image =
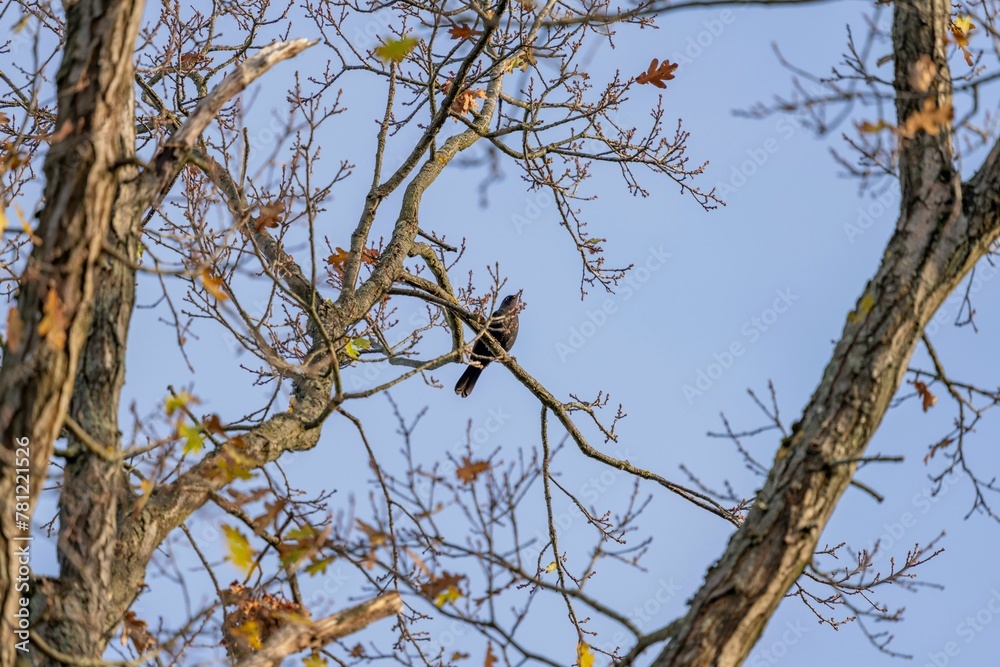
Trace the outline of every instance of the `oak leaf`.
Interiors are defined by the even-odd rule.
[[[286,211],[286,206],[284,202],[280,201],[264,203],[259,206],[259,214],[255,222],[254,231],[259,232],[265,228],[276,228],[283,221]]]
[[[973,55],[968,48],[969,42],[969,33],[976,27],[968,16],[958,15],[954,21],[950,23],[950,29],[954,40],[956,44],[962,51],[967,65],[971,67],[974,63]]]
[[[486,99],[486,91],[478,87],[477,89],[466,89],[460,92],[454,99],[450,108],[452,112],[459,116],[478,111],[479,99]],[[450,93],[451,87],[453,82],[449,79],[441,85],[441,89],[446,95]]]
[[[130,640],[136,652],[141,655],[145,653],[156,644],[155,638],[148,632],[148,625],[146,621],[138,619],[134,611],[128,611],[122,620],[121,643],[124,647]]]
[[[662,89],[666,88],[665,82],[675,78],[673,73],[677,68],[679,64],[673,64],[666,60],[660,65],[658,59],[653,58],[647,70],[636,77],[636,82],[640,84],[651,84]]]
[[[933,407],[937,403],[937,398],[929,389],[926,384],[920,381],[914,382],[914,387],[917,393],[922,398],[922,408],[924,412],[927,412],[929,408]]]
[[[471,39],[482,35],[482,32],[469,27],[467,23],[460,23],[452,26],[448,31],[449,35],[454,39],[458,39],[462,40]]]
[[[473,461],[468,457],[464,457],[461,465],[456,471],[457,478],[463,483],[467,485],[473,483],[481,473],[488,471],[490,469],[490,465],[488,461]]]

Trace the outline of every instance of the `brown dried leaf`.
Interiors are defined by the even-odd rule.
[[[481,89],[465,90],[460,92],[455,98],[450,108],[452,112],[458,115],[464,115],[478,110],[478,99],[485,99],[486,95],[485,90]],[[441,85],[441,89],[446,95],[450,93],[453,82],[450,78]]]
[[[456,471],[457,478],[463,483],[467,485],[473,483],[480,474],[490,469],[490,465],[488,461],[473,461],[468,457],[464,457],[461,465]]]
[[[259,535],[263,533],[267,526],[275,522],[280,513],[286,505],[287,501],[283,499],[277,499],[271,503],[265,503],[265,512],[259,516],[255,518],[252,522],[255,532]]]
[[[925,383],[917,381],[914,384],[915,389],[922,400],[922,408],[924,412],[927,412],[929,408],[934,406],[937,402],[937,398],[929,389]]]
[[[201,53],[191,51],[181,55],[180,60],[180,69],[187,71],[192,70],[208,61],[208,57]]]
[[[640,84],[651,84],[662,89],[666,88],[665,82],[675,78],[673,73],[677,68],[679,64],[671,64],[667,59],[660,65],[658,59],[653,58],[647,70],[636,77],[636,82]]]
[[[445,572],[439,577],[433,577],[428,581],[419,585],[420,592],[429,599],[434,600],[437,596],[451,588],[458,589],[459,585],[466,577],[465,575],[453,574]]]
[[[14,306],[8,312],[6,336],[7,340],[7,346],[10,351],[15,353],[20,350],[23,340],[23,321],[16,306]]]
[[[454,39],[458,39],[463,40],[470,39],[481,36],[482,32],[469,27],[468,24],[463,22],[463,23],[452,26],[448,31],[449,35]]]
[[[954,442],[954,438],[946,438],[931,446],[923,461],[926,465],[932,457],[933,458],[938,450],[946,448]]]
[[[121,643],[124,647],[130,640],[136,652],[140,655],[144,654],[156,644],[155,638],[148,632],[148,625],[146,621],[138,619],[134,611],[128,611],[125,615],[123,619],[121,635]]]
[[[218,415],[213,413],[206,416],[203,420],[203,426],[206,432],[216,434],[224,435],[224,429],[222,426],[221,421]]]
[[[255,222],[254,231],[259,232],[265,228],[276,228],[284,219],[286,212],[286,204],[281,201],[262,203],[259,207],[259,214]]]

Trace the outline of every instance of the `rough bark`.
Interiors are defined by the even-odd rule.
[[[283,659],[296,653],[309,649],[318,650],[330,643],[360,630],[379,620],[402,612],[403,604],[399,594],[393,591],[322,619],[292,624],[280,631],[273,637],[258,651],[237,663],[237,667],[268,667],[281,664]]]
[[[79,81],[87,82],[95,99],[114,99],[115,107],[97,105],[90,111],[75,98],[59,97],[60,120],[66,112],[82,129],[101,122],[102,131],[86,133],[92,160],[72,156],[81,149],[52,150],[46,164],[46,212],[56,201],[63,216],[43,214],[38,234],[44,241],[31,259],[48,268],[46,274],[29,264],[18,305],[23,309],[32,306],[32,277],[57,272],[46,250],[55,248],[64,262],[77,270],[84,287],[77,298],[79,323],[72,317],[64,364],[44,365],[59,350],[46,348],[44,339],[25,336],[23,358],[36,360],[37,374],[19,376],[16,355],[5,356],[3,372],[22,382],[35,382],[48,371],[47,385],[60,388],[58,413],[45,422],[45,438],[31,431],[33,492],[39,491],[67,405],[74,424],[67,439],[67,455],[59,503],[58,578],[39,578],[31,590],[32,631],[55,653],[99,660],[117,624],[141,588],[148,561],[125,560],[121,525],[130,515],[131,492],[123,466],[117,416],[124,375],[125,350],[135,293],[137,249],[146,210],[173,182],[195,142],[223,105],[275,64],[296,55],[313,43],[303,39],[273,44],[247,60],[210,93],[164,145],[141,176],[136,165],[132,51],[142,6],[130,6],[129,43],[116,36],[123,28],[103,8],[78,7],[67,14],[68,44],[78,30],[93,48],[88,67],[67,80],[62,75],[67,66],[72,72],[81,67],[64,62],[57,85],[80,88]],[[17,397],[4,386],[4,406],[12,434],[55,398],[24,391]],[[26,658],[36,663],[61,664],[58,658],[43,652]],[[74,232],[82,223],[69,214],[79,213],[93,239]],[[97,64],[128,69],[103,76]],[[120,50],[113,55],[95,46],[111,42]],[[14,653],[0,656],[0,665],[14,664]],[[12,614],[18,605],[16,596],[4,601]],[[67,157],[50,169],[52,154]],[[88,22],[89,10],[102,18]],[[81,246],[89,251],[84,263]],[[10,550],[18,543],[8,540]],[[102,252],[103,243],[112,251]]]
[[[0,436],[2,440],[3,465],[0,474],[0,498],[14,498],[16,477],[12,458],[15,442],[26,437],[30,444],[30,504],[32,510],[45,481],[48,464],[67,411],[81,351],[90,326],[96,266],[109,228],[119,183],[118,170],[135,158],[135,141],[131,123],[121,122],[131,116],[133,76],[132,56],[143,5],[141,0],[83,0],[66,5],[67,27],[63,59],[56,78],[58,110],[54,141],[45,157],[45,201],[35,235],[40,239],[30,254],[20,287],[17,306],[25,335],[17,349],[6,348],[0,375]],[[0,519],[0,589],[4,592],[0,630],[0,665],[13,665],[16,659],[14,617],[21,596],[10,587],[18,536],[27,533],[15,523],[13,512],[4,512]],[[64,311],[64,319],[52,310],[53,303]],[[49,300],[49,320],[45,320],[45,301]]]
[[[782,442],[773,467],[743,526],[733,535],[723,556],[710,570],[670,642],[652,664],[660,667],[742,665],[782,598],[812,558],[820,536],[855,471],[857,458],[863,453],[898,388],[914,348],[933,313],[1000,235],[1000,145],[995,146],[979,172],[963,186],[953,162],[950,133],[946,130],[935,136],[923,132],[911,139],[901,139],[902,204],[896,230],[887,247],[879,269],[858,300],[819,385],[789,437]],[[912,0],[895,3],[893,30],[898,121],[900,125],[930,97],[940,107],[952,102],[945,47],[951,6],[943,0]],[[937,63],[939,75],[926,94],[909,86],[910,67],[924,54]]]

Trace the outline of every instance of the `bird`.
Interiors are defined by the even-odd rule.
[[[521,298],[523,290],[505,297],[498,308],[491,316],[488,326],[489,333],[505,351],[510,351],[517,337],[519,324],[518,313],[522,305]],[[491,351],[484,338],[480,337],[475,343],[471,355],[471,363],[460,378],[455,387],[455,393],[463,397],[469,397],[482,371],[496,356]]]

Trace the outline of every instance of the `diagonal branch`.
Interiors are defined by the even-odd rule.
[[[308,649],[318,650],[331,642],[356,632],[384,618],[401,613],[403,605],[398,593],[390,592],[325,618],[314,621],[307,621],[287,626],[271,638],[259,651],[237,663],[237,667],[268,667],[280,663],[282,659]]]

